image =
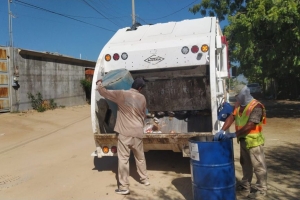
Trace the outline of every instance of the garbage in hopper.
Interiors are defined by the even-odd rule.
[[[162,133],[161,131],[162,123],[160,123],[160,120],[158,118],[154,117],[155,118],[147,119],[145,120],[144,131],[144,133]]]

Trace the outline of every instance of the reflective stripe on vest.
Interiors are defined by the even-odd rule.
[[[258,124],[247,134],[239,135],[238,140],[241,138],[245,138],[247,148],[258,146],[264,143],[264,138],[261,132],[262,132],[262,124],[265,124],[266,119],[265,108],[261,103],[254,99],[245,107],[240,117],[239,109],[240,111],[240,106],[236,108],[235,109],[233,113],[234,113],[235,117],[235,125],[236,131],[240,130],[242,127],[246,125],[249,119],[251,113],[257,104],[261,104],[263,111],[263,121]]]

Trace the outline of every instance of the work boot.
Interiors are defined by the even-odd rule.
[[[239,185],[238,187],[237,185],[236,192],[237,192],[241,195],[245,197],[249,197],[248,196],[250,193],[250,188],[247,188],[241,185]]]
[[[248,198],[251,199],[264,199],[264,198],[267,194],[267,192],[265,191],[261,191],[257,190],[253,192],[248,195]]]

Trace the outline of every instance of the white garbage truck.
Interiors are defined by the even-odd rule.
[[[146,85],[142,92],[146,98],[148,113],[145,123],[143,143],[145,152],[152,150],[171,150],[175,152],[182,152],[184,157],[190,157],[189,138],[206,135],[211,138],[218,131],[223,123],[218,114],[221,105],[227,98],[225,81],[229,74],[228,49],[226,38],[223,34],[217,19],[213,17],[205,17],[203,18],[156,24],[135,26],[119,29],[107,43],[102,50],[97,61],[92,84],[91,107],[91,115],[93,135],[95,140],[96,151],[91,154],[100,158],[104,156],[117,156],[117,135],[113,132],[116,117],[106,100],[96,91],[96,81],[103,78],[106,74],[113,70],[122,69],[128,70],[133,78],[142,77],[146,80]]]

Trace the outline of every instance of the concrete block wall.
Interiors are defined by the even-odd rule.
[[[44,100],[54,99],[54,101],[59,106],[70,106],[86,104],[86,100],[85,93],[80,83],[80,80],[85,79],[85,68],[94,68],[96,63],[92,61],[88,61],[64,56],[50,53],[34,52],[34,51],[19,49],[11,49],[11,54],[14,54],[14,63],[10,62],[10,73],[12,77],[17,74],[18,76],[18,80],[19,88],[15,88],[11,87],[11,112],[31,110],[31,102],[28,97],[28,93],[35,95],[39,92],[42,94]]]

